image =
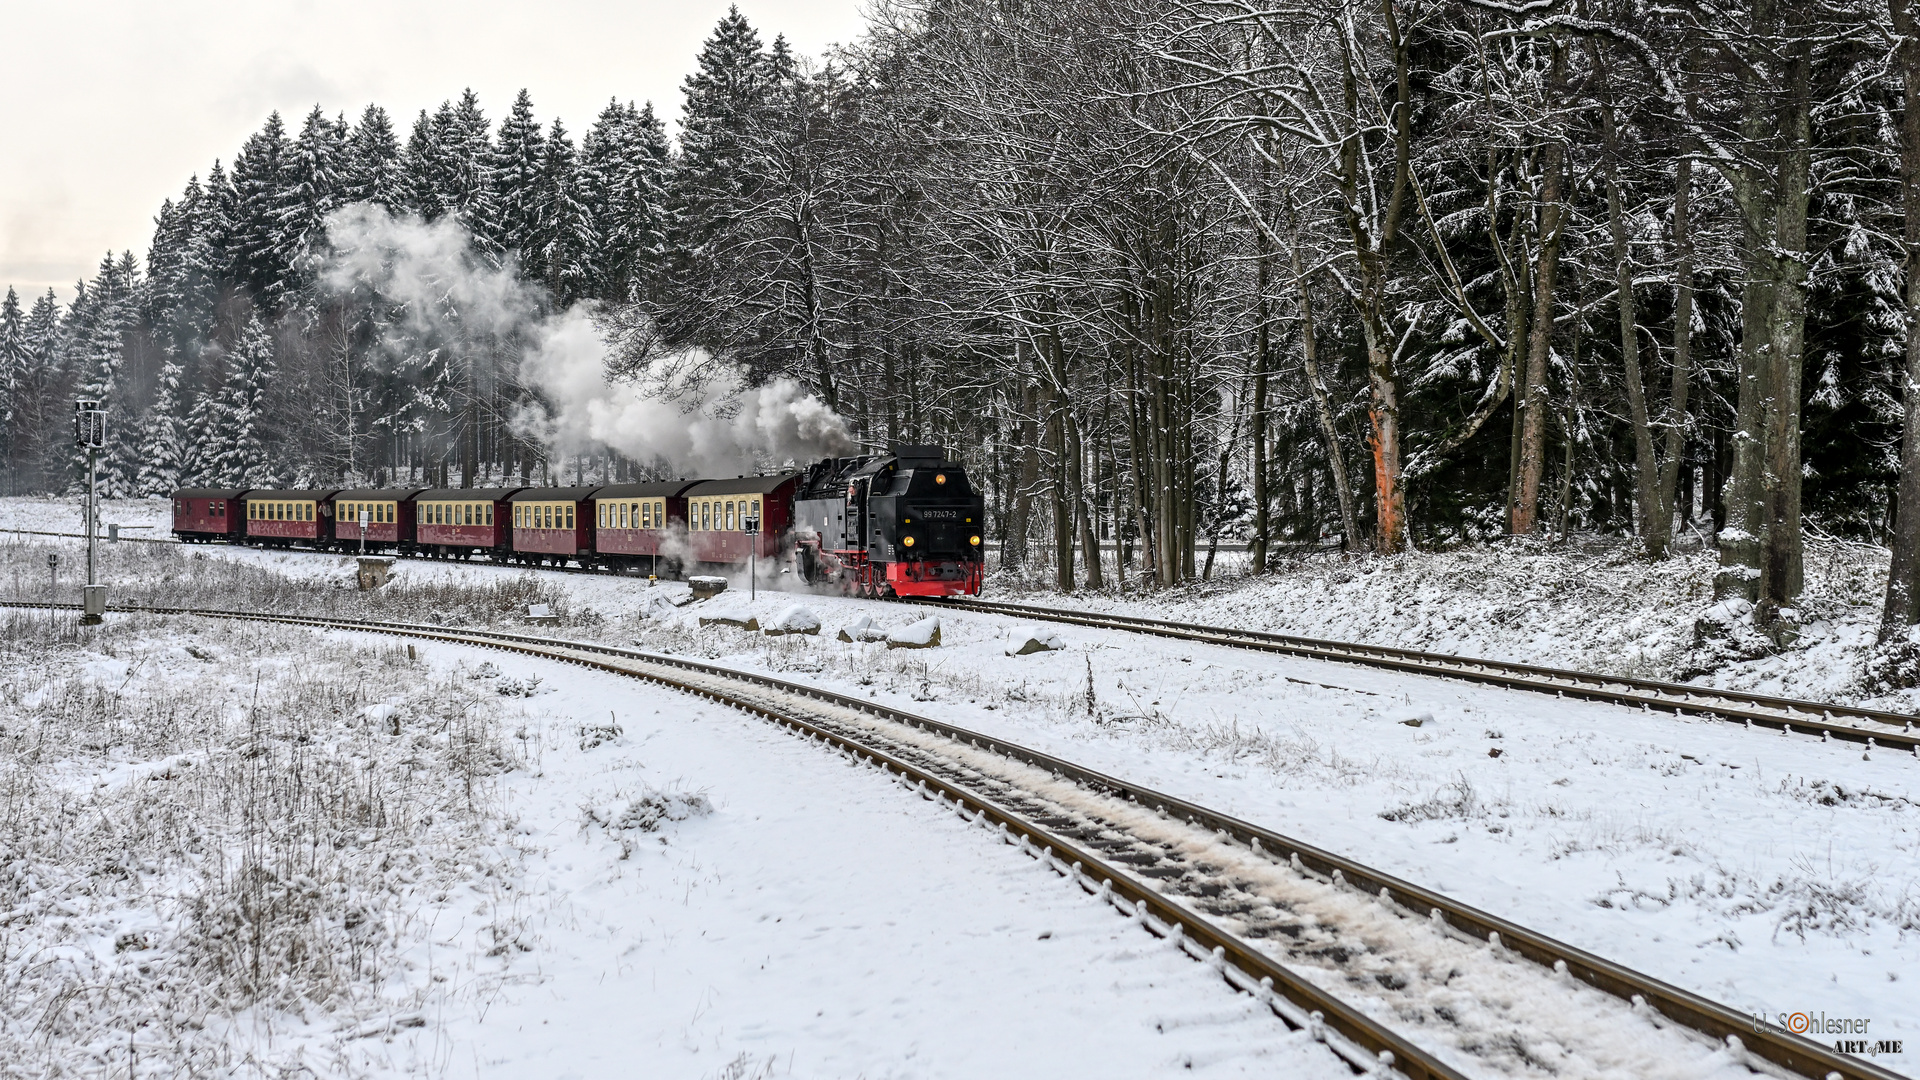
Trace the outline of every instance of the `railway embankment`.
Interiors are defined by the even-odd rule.
[[[1229,563],[1210,580],[1168,589],[1149,588],[1130,578],[1130,586],[1061,596],[1046,572],[990,575],[986,596],[1580,670],[1915,712],[1920,709],[1920,643],[1875,644],[1888,558],[1882,547],[1841,541],[1809,541],[1797,639],[1781,643],[1754,632],[1750,614],[1740,602],[1716,601],[1713,595],[1714,549],[1696,536],[1669,559],[1656,564],[1637,557],[1629,543],[1618,538],[1581,536],[1568,543],[1513,541],[1392,557],[1345,556],[1333,551],[1282,558],[1259,577]]]

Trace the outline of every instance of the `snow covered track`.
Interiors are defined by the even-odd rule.
[[[900,778],[904,785],[988,826],[1191,955],[1215,966],[1234,988],[1259,996],[1292,1025],[1315,1031],[1358,1072],[1373,1072],[1390,1052],[1395,1073],[1412,1077],[1528,1075],[1687,1077],[1763,1074],[1881,1078],[1897,1075],[1800,1038],[1755,1027],[1751,1018],[1377,870],[1274,832],[1045,754],[862,699],[677,657],[523,634],[365,621],[177,609],[165,613],[266,620],[496,648],[649,680],[749,711]]]
[[[1003,602],[969,599],[913,602],[979,612],[1257,650],[1582,699],[1745,724],[1748,728],[1765,728],[1780,736],[1831,739],[1898,751],[1920,760],[1920,730],[1913,715],[1642,679],[1267,632]]]

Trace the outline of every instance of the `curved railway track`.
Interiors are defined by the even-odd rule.
[[[1015,744],[850,695],[685,658],[536,635],[391,622],[186,608],[118,608],[382,634],[508,651],[635,677],[747,711],[872,767],[974,823],[982,824],[1221,975],[1234,989],[1256,996],[1292,1026],[1310,1032],[1359,1074],[1461,1080],[1482,1070],[1525,1073],[1542,1065],[1528,1048],[1530,1039],[1571,1056],[1550,1066],[1554,1072],[1654,1077],[1734,1073],[1854,1080],[1897,1080],[1897,1074],[1803,1038],[1757,1025],[1744,1014],[1342,856],[1196,804]],[[6,601],[7,607],[76,607]],[[1614,1035],[1582,1041],[1594,1029]],[[1561,1003],[1538,1011],[1543,997]]]
[[[1920,726],[1907,714],[1682,684],[1467,657],[1234,628],[995,601],[954,599],[942,601],[910,601],[944,608],[1172,638],[1477,683],[1737,723],[1778,732],[1902,750],[1920,757]]]
[[[1735,723],[1776,732],[1859,744],[1866,749],[1889,748],[1920,756],[1920,718],[1906,714],[1739,691],[1414,650],[1227,627],[988,600],[949,598],[904,600],[926,606],[1144,634],[1489,685]],[[8,529],[17,534],[85,539],[85,535]],[[462,564],[524,570],[530,567],[482,561]],[[121,538],[146,543],[178,543],[164,538]],[[587,568],[548,567],[540,569],[586,574]]]

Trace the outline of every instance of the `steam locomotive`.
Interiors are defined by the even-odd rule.
[[[971,488],[964,469],[937,446],[895,445],[888,454],[824,459],[797,473],[580,487],[464,489],[183,489],[173,494],[173,534],[182,541],[325,551],[360,551],[442,559],[486,558],[495,562],[675,576],[745,568],[751,559],[778,565],[811,585],[866,597],[979,595],[982,586],[984,499]]]

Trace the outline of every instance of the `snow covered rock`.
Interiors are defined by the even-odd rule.
[[[843,642],[868,642],[886,640],[887,634],[885,630],[876,626],[872,617],[862,615],[838,631],[837,638]]]
[[[721,611],[699,617],[699,624],[703,627],[714,625],[735,627],[751,631],[760,630],[760,623],[753,613],[743,610],[732,611]]]
[[[1016,627],[1009,635],[1008,641],[1020,643],[1016,646],[1005,651],[1008,656],[1022,656],[1043,651],[1055,651],[1065,648],[1065,643],[1059,635],[1050,629],[1039,626]]]
[[[649,589],[642,594],[637,615],[640,619],[648,619],[664,617],[672,614],[679,606],[669,596],[665,590]]]
[[[712,576],[693,576],[688,579],[694,599],[699,600],[709,599],[727,589],[727,581],[724,577]]]
[[[780,636],[792,634],[816,635],[820,634],[821,624],[819,617],[806,607],[799,605],[792,605],[783,610],[766,625],[763,632],[769,636]]]
[[[1397,707],[1388,711],[1387,717],[1397,723],[1409,727],[1418,728],[1434,722],[1434,714],[1431,709],[1423,706],[1411,705]]]
[[[891,632],[885,637],[888,649],[905,648],[931,648],[941,645],[941,630],[939,617],[928,617]]]

